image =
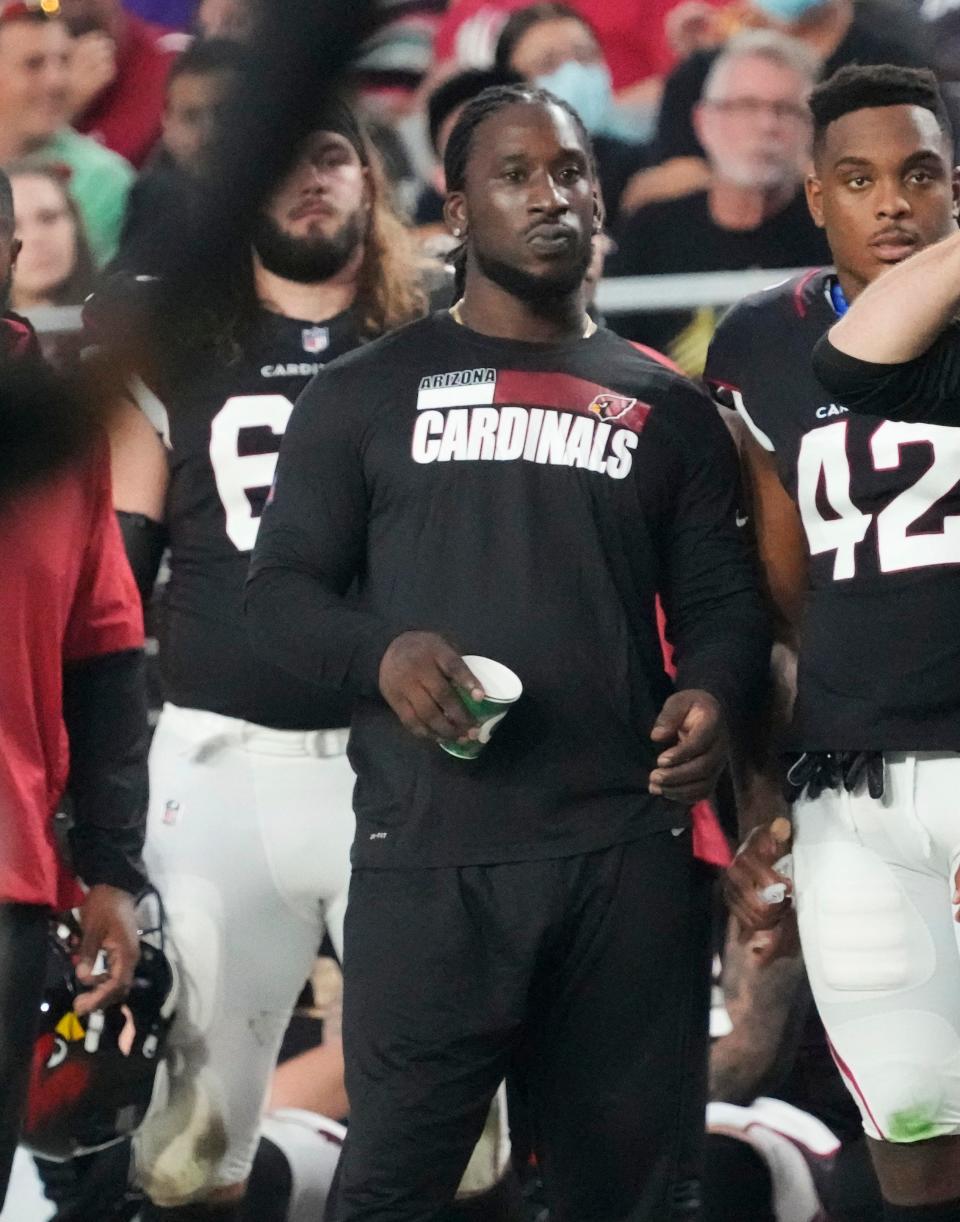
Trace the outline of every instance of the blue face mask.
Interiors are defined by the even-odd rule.
[[[588,132],[594,134],[603,130],[613,105],[612,81],[608,68],[602,63],[583,64],[573,59],[563,64],[553,72],[536,78],[535,85],[547,90],[568,104],[579,114]]]
[[[811,11],[821,6],[826,0],[751,0],[754,7],[774,20],[783,24],[792,25],[799,21]]]

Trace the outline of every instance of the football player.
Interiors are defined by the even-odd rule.
[[[135,1144],[138,1173],[154,1204],[150,1218],[234,1218],[238,1213],[256,1144],[262,1104],[284,1029],[326,928],[339,952],[349,870],[353,774],[345,756],[349,707],[338,693],[282,672],[250,654],[243,620],[242,587],[280,444],[295,398],[320,366],[368,339],[425,311],[423,278],[405,231],[389,206],[377,163],[350,111],[332,105],[303,142],[294,164],[259,217],[251,251],[223,270],[227,285],[206,319],[183,319],[181,335],[169,334],[139,406],[129,403],[113,436],[116,502],[142,589],[151,586],[161,549],[169,546],[170,570],[159,646],[166,702],[153,740],[147,859],[168,908],[170,939],[185,980],[166,1078]]]
[[[956,232],[918,259],[904,265],[857,300],[856,307],[837,321],[815,350],[815,366],[823,383],[841,395],[851,410],[903,421],[924,421],[953,426],[960,424],[960,342],[957,331],[960,237]]]
[[[735,407],[744,426],[743,451],[754,494],[756,527],[770,591],[799,650],[796,704],[785,744],[795,755],[786,778],[794,796],[793,870],[799,927],[809,979],[838,1065],[861,1111],[890,1222],[954,1222],[960,1215],[960,962],[950,900],[960,841],[955,804],[960,676],[960,557],[951,528],[960,505],[953,431],[852,415],[823,389],[810,366],[813,347],[863,289],[898,263],[956,230],[958,208],[950,126],[932,73],[882,66],[845,68],[813,92],[814,170],[806,185],[810,210],[827,234],[837,269],[814,272],[745,300],[726,317],[711,347],[706,373],[721,399]],[[746,928],[768,927],[785,909],[766,888],[790,885],[774,864],[787,849],[786,839],[758,827],[742,847],[729,876],[731,905]]]
[[[726,731],[763,688],[768,642],[749,558],[735,525],[736,456],[714,411],[692,386],[585,317],[582,288],[602,214],[589,139],[577,115],[549,94],[517,86],[486,90],[466,106],[447,143],[445,219],[466,250],[464,294],[458,305],[377,341],[318,374],[292,416],[246,585],[254,642],[288,671],[345,683],[358,696],[350,747],[360,778],[345,962],[344,1029],[351,1114],[333,1218],[444,1218],[505,1071],[515,1068],[530,1104],[539,1162],[557,1219],[685,1219],[696,1215],[707,989],[708,880],[694,860],[686,808],[711,792],[726,759]],[[455,687],[484,696],[461,650],[476,649],[517,670],[525,691],[474,764],[452,758],[436,742],[481,735]],[[656,595],[661,594],[677,655],[676,684],[666,675],[657,622]]]

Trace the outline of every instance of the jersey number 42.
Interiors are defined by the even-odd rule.
[[[874,430],[868,446],[875,471],[894,470],[901,465],[901,447],[921,443],[929,445],[933,458],[927,470],[875,515],[861,511],[851,499],[851,470],[847,452],[847,420],[814,430],[803,436],[798,461],[798,502],[811,554],[835,552],[833,578],[838,581],[856,576],[856,548],[863,540],[875,516],[878,564],[881,572],[894,572],[934,565],[960,564],[960,514],[944,516],[942,530],[908,533],[911,527],[954,489],[960,478],[960,429],[886,421]],[[818,490],[821,486],[827,503],[836,516],[825,517],[818,506]]]

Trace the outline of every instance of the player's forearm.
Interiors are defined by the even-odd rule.
[[[749,712],[743,734],[732,751],[732,773],[736,798],[739,836],[743,841],[755,827],[768,825],[777,816],[789,817],[790,811],[784,792],[783,744],[792,713],[796,690],[796,653],[779,641],[773,648],[770,661],[770,680],[766,690],[766,697]]]
[[[960,236],[960,231],[891,269],[863,291],[829,333],[830,342],[839,351],[855,358],[879,364],[895,364],[912,360],[924,353],[960,310]]]
[[[148,798],[147,748],[148,740],[143,651],[127,650],[69,664],[64,671],[64,718],[68,732],[71,762],[68,788],[73,804],[74,825],[69,838],[76,873],[89,886],[107,884],[138,895],[147,882],[142,860]]]
[[[264,560],[253,565],[246,589],[246,611],[252,645],[263,656],[285,670],[320,686],[367,698],[379,698],[379,666],[387,647],[399,632],[374,615],[355,608],[313,575],[277,562]]]
[[[723,708],[731,734],[739,738],[752,710],[763,699],[768,679],[770,639],[767,621],[755,590],[743,589],[726,596],[720,604],[705,609],[693,619],[689,607],[668,618],[675,645],[677,666],[676,685],[678,690],[697,689],[708,691],[717,698]]]

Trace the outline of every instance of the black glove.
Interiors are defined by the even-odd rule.
[[[843,789],[853,793],[865,777],[869,796],[875,800],[881,798],[884,792],[884,760],[881,751],[843,751],[839,752],[807,752],[793,758],[788,768],[783,793],[791,804],[803,795],[814,800],[826,789]]]

